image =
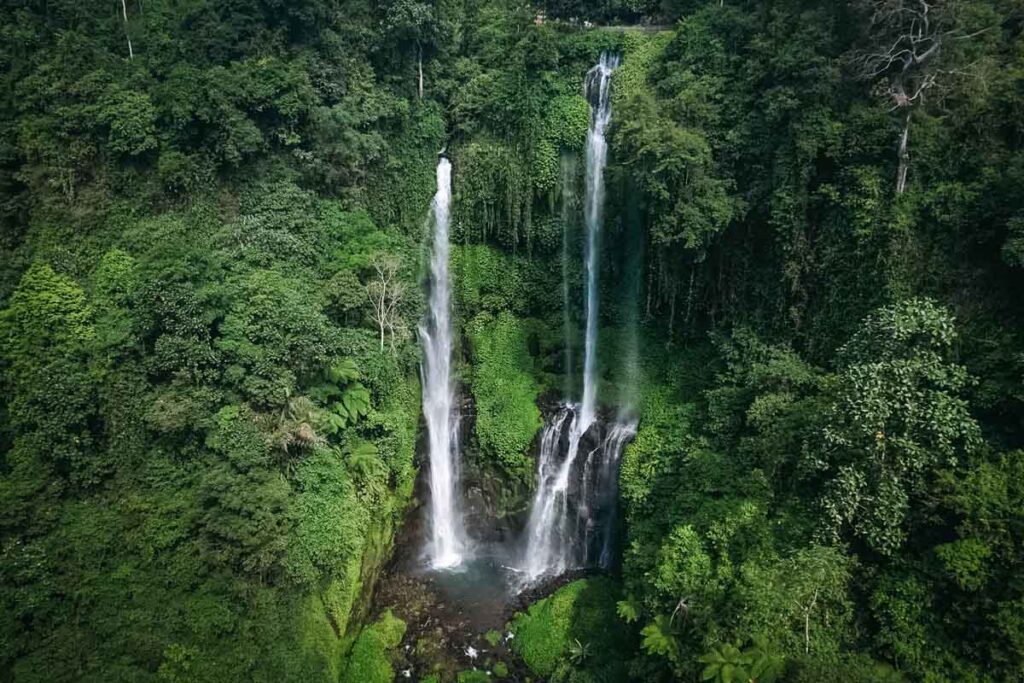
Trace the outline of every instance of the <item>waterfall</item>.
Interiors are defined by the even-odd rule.
[[[603,438],[582,440],[578,432],[579,406],[565,402],[543,430],[538,458],[538,477],[537,490],[527,526],[525,555],[518,569],[517,586],[524,588],[547,576],[556,576],[570,569],[584,567],[611,568],[617,508],[618,472],[623,449],[636,433],[636,421],[620,420],[613,424]],[[587,441],[587,453],[580,466],[572,467],[583,441]],[[558,457],[565,454],[559,464]]]
[[[430,540],[427,550],[430,564],[435,568],[450,568],[460,565],[467,542],[456,493],[459,479],[458,456],[458,417],[455,407],[455,389],[451,374],[453,342],[449,269],[449,229],[451,198],[451,164],[442,156],[437,165],[437,190],[432,203],[433,243],[430,266],[430,290],[428,315],[419,330],[423,348],[423,362],[421,368],[424,413],[428,433],[430,501]]]
[[[572,396],[574,367],[573,356],[573,316],[571,310],[569,271],[571,260],[569,254],[571,245],[570,233],[574,223],[573,214],[576,207],[576,194],[575,189],[577,173],[577,158],[575,154],[564,152],[560,155],[561,187],[562,258],[562,295],[563,315],[565,396]]]
[[[611,79],[613,71],[619,64],[619,56],[603,52],[599,62],[586,76],[585,93],[591,105],[591,121],[587,136],[586,157],[586,189],[584,209],[584,216],[587,235],[586,251],[587,294],[583,392],[579,431],[584,434],[595,418],[596,404],[596,352],[597,344],[599,235],[602,224],[604,196],[604,171],[607,159],[606,129],[611,117]]]
[[[527,525],[527,546],[520,577],[525,586],[548,573],[559,573],[565,570],[568,559],[563,551],[567,546],[565,522],[567,505],[567,496],[556,494],[555,483],[560,477],[562,467],[556,463],[556,459],[562,443],[567,421],[571,424],[576,420],[575,407],[566,403],[543,430],[538,458],[538,478],[537,489]]]
[[[607,516],[600,525],[601,532],[598,561],[598,566],[604,569],[612,569],[614,534],[618,508],[618,475],[622,452],[625,446],[636,435],[637,425],[636,420],[618,421],[610,431],[603,445],[603,456],[598,473],[598,485],[602,498],[597,501],[597,509],[606,512]]]
[[[597,557],[607,554],[610,562],[611,525],[614,521],[615,495],[618,461],[623,445],[634,432],[632,428],[614,426],[603,439],[594,427],[597,411],[596,368],[599,244],[604,198],[604,171],[607,159],[606,129],[611,117],[611,76],[619,61],[618,56],[602,53],[599,63],[587,73],[584,92],[591,106],[591,120],[587,135],[584,219],[587,234],[585,256],[587,299],[582,403],[578,405],[564,404],[543,431],[538,462],[537,488],[527,524],[522,562],[519,568],[519,588],[526,587],[542,577],[560,574],[569,568],[593,565],[593,545],[598,542]],[[581,449],[588,450],[581,469],[577,460]]]

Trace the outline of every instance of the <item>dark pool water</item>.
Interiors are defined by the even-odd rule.
[[[416,572],[417,577],[433,588],[439,598],[448,608],[457,611],[468,623],[476,631],[501,630],[508,618],[516,596],[511,588],[514,571],[511,567],[510,559],[499,549],[477,548],[473,555],[457,568],[449,570],[433,570],[424,568]]]

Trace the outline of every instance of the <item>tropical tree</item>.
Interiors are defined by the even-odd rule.
[[[965,368],[951,361],[957,333],[951,312],[927,299],[912,299],[880,309],[868,316],[855,336],[839,351],[840,367],[827,426],[824,431],[824,455],[811,464],[829,472],[828,490],[822,501],[832,535],[847,528],[879,552],[892,555],[900,546],[907,534],[906,521],[915,503],[927,494],[928,483],[940,468],[954,466],[980,446],[980,432],[961,393],[970,382]]]

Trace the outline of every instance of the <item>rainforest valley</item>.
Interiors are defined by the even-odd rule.
[[[1024,680],[1024,8],[1018,0],[208,0],[5,0],[0,26],[0,681],[385,683],[389,681],[996,683]]]

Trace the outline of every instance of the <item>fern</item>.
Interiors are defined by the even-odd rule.
[[[616,603],[616,610],[619,617],[628,624],[632,624],[640,619],[642,607],[633,596],[627,596],[627,599]]]
[[[341,404],[350,421],[354,423],[360,418],[368,414],[370,406],[370,393],[362,384],[357,383],[346,389],[342,397]]]
[[[654,622],[644,627],[641,631],[643,649],[648,653],[666,657],[674,662],[678,661],[680,653],[679,644],[675,633],[672,627],[669,616],[660,615],[655,618]]]
[[[336,384],[344,384],[359,379],[359,372],[353,360],[349,359],[344,359],[330,368],[327,374],[330,381]]]

